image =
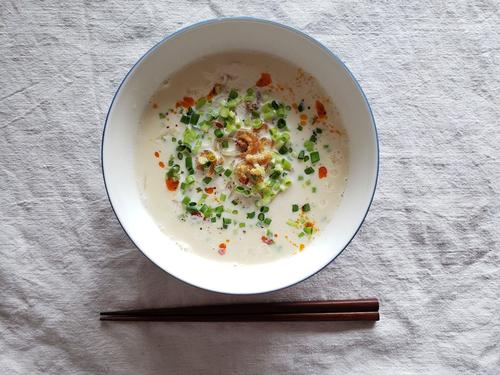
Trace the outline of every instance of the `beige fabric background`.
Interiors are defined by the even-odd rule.
[[[0,367],[2,374],[500,374],[499,160],[500,9],[497,1],[361,1],[285,1],[35,1],[2,0],[0,7]],[[121,79],[142,54],[166,35],[197,20],[230,15],[251,15],[279,21],[311,34],[337,53],[359,80],[373,108],[381,140],[381,175],[373,206],[361,231],[346,251],[332,264],[309,280],[285,290],[261,296],[239,297],[215,294],[188,286],[163,273],[138,252],[119,226],[107,200],[100,172],[100,139],[107,108]],[[361,297],[378,296],[382,302],[382,320],[376,324],[100,324],[96,313],[105,309],[209,303]]]

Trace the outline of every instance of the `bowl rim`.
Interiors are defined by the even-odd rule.
[[[346,65],[338,56],[322,43],[299,29],[273,21],[256,17],[246,16],[238,16],[234,17],[220,17],[200,21],[181,28],[170,34],[164,37],[141,56],[132,66],[122,80],[113,96],[107,112],[102,132],[101,145],[101,172],[103,177],[104,187],[112,210],[120,226],[130,240],[139,251],[145,257],[159,268],[170,276],[188,285],[215,293],[233,295],[257,295],[282,290],[298,284],[312,277],[324,269],[338,258],[354,239],[359,231],[365,220],[373,201],[378,183],[380,162],[380,149],[378,132],[372,110],[365,94],[358,81]],[[375,136],[376,158],[376,170],[372,193],[364,214],[357,228],[350,239],[346,242],[345,246],[322,267],[313,272],[309,275],[288,285],[278,288],[255,292],[226,292],[209,288],[194,284],[170,273],[158,265],[154,260],[147,256],[135,242],[122,224],[117,214],[110,197],[106,181],[106,175],[104,169],[104,143],[109,117],[115,101],[122,87],[134,70],[153,52],[164,43],[181,33],[206,25],[225,22],[232,22],[237,21],[262,23],[285,29],[305,38],[328,53],[350,77],[357,89],[361,94],[365,106],[368,112],[370,120]]]

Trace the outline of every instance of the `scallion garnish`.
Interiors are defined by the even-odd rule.
[[[224,167],[221,165],[217,165],[214,170],[215,170],[215,173],[220,174],[224,171]]]
[[[229,99],[236,99],[238,96],[238,92],[234,89],[232,89],[229,94]]]
[[[289,151],[289,147],[288,149],[287,145],[284,145],[280,147],[278,151],[279,153],[283,155],[284,154],[288,153]]]
[[[202,181],[206,184],[208,184],[212,181],[212,177],[206,176],[208,177],[204,177]]]
[[[259,213],[258,216],[258,220],[260,221],[264,221],[265,217],[264,213]]]
[[[267,206],[263,206],[260,208],[260,212],[265,213],[269,212],[269,207]]]
[[[311,161],[313,164],[319,161],[320,159],[320,157],[319,152],[315,151],[310,153],[310,157]]]
[[[249,214],[248,212],[246,217],[249,219],[253,219],[255,216],[255,212],[250,212]]]
[[[201,116],[197,113],[193,113],[190,118],[190,122],[191,124],[195,125],[197,124],[200,117]]]
[[[313,173],[314,173],[314,168],[310,167],[307,167],[304,171],[305,174],[309,175]]]
[[[304,204],[302,207],[302,211],[305,212],[309,212],[311,208],[310,209],[310,204],[308,203]]]
[[[231,176],[232,172],[230,169],[226,169],[224,173],[225,176],[227,177]]]
[[[181,122],[185,124],[189,124],[190,120],[189,116],[183,115],[180,120]]]
[[[292,212],[297,212],[299,210],[299,206],[297,204],[293,204],[292,207]]]
[[[224,132],[219,128],[217,128],[216,130],[215,128],[214,135],[218,138],[222,138],[224,136]]]
[[[264,220],[264,224],[266,225],[270,225],[272,221],[273,220],[269,218],[265,218]]]
[[[283,118],[279,118],[277,122],[277,127],[280,129],[286,128],[286,122]]]
[[[277,170],[276,170],[272,172],[269,177],[272,179],[277,179],[281,176],[281,172]]]
[[[303,160],[305,155],[305,151],[303,150],[301,150],[298,155],[297,157],[299,160]]]

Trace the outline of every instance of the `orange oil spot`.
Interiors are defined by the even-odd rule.
[[[214,192],[215,188],[216,187],[207,187],[203,190],[208,194],[212,194]]]
[[[300,124],[302,125],[306,125],[307,121],[307,115],[305,114],[301,114],[300,117]]]
[[[155,151],[154,156],[157,158],[159,158],[160,154],[158,151]]]
[[[166,181],[166,186],[169,191],[175,191],[177,188],[179,184],[179,182],[180,181],[169,178]]]
[[[270,245],[274,243],[274,240],[273,239],[266,236],[262,236],[261,238],[262,242],[263,242],[268,245]]]
[[[165,165],[163,161],[159,161],[159,164],[160,168],[165,168]]]
[[[323,104],[318,100],[316,100],[315,104],[316,110],[318,117],[318,118],[322,118],[326,117],[326,111]]]
[[[264,87],[272,83],[271,75],[268,73],[261,73],[261,77],[259,79],[256,83],[256,86],[260,87]]]
[[[327,177],[328,171],[326,167],[325,166],[321,166],[318,171],[318,174],[320,179],[325,178]]]

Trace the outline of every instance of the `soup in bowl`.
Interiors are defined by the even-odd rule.
[[[376,184],[378,164],[378,147],[374,122],[366,100],[359,86],[344,65],[319,43],[299,32],[279,24],[254,19],[238,18],[204,22],[175,33],[150,50],[131,70],[118,90],[109,111],[103,138],[103,172],[110,201],[122,226],[139,249],[162,269],[191,284],[214,291],[243,294],[271,291],[291,285],[312,275],[333,260],[347,245],[359,228],[369,208]]]

